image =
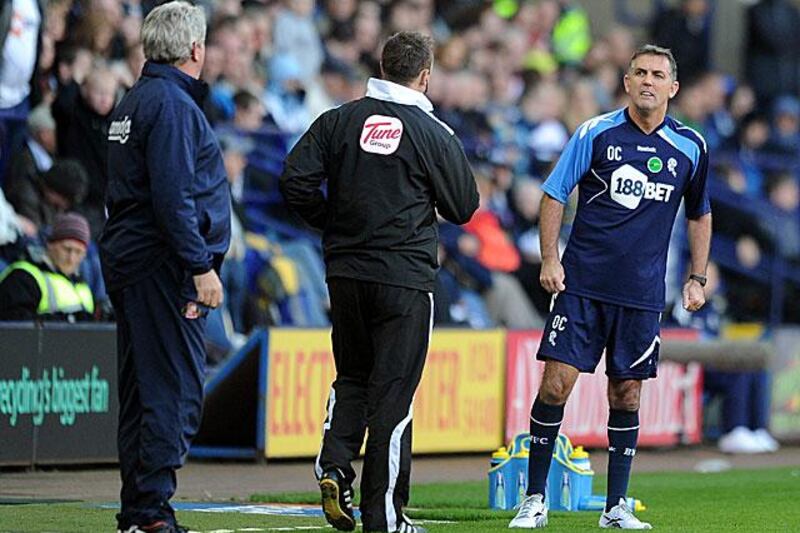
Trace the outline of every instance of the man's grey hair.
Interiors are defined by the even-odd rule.
[[[142,26],[141,36],[144,52],[146,59],[155,62],[179,65],[190,59],[193,43],[204,44],[206,33],[206,20],[204,10],[185,1],[174,1],[160,5],[152,10],[145,19]]]
[[[670,49],[651,44],[645,44],[636,49],[636,50],[631,58],[629,65],[629,69],[633,67],[634,60],[640,56],[645,55],[654,55],[666,57],[669,61],[671,78],[673,81],[677,81],[677,63]]]
[[[56,130],[56,124],[51,112],[50,106],[46,104],[40,104],[30,112],[27,119],[27,127],[31,132],[35,132],[43,130]]]

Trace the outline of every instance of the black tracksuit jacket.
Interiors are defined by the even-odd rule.
[[[437,254],[438,232],[436,212],[451,223],[462,224],[468,221],[478,206],[476,185],[461,143],[449,127],[433,116],[431,103],[422,93],[384,80],[370,79],[366,97],[327,111],[318,118],[290,152],[280,182],[281,191],[289,205],[311,226],[323,231],[323,246],[328,278],[347,278],[398,286],[432,292],[438,265]]]

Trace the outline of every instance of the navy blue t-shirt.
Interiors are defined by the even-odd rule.
[[[579,192],[577,213],[563,258],[566,292],[618,305],[660,312],[664,307],[666,258],[671,231],[680,203],[684,198],[686,217],[694,220],[711,211],[706,185],[708,162],[707,145],[700,134],[668,116],[654,132],[645,135],[630,118],[626,108],[593,118],[582,124],[571,138],[554,169],[543,186],[543,191],[563,204],[577,184]]]

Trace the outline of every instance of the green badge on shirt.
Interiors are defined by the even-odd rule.
[[[654,156],[648,159],[647,164],[648,170],[652,173],[659,173],[663,168],[663,161],[658,157]]]

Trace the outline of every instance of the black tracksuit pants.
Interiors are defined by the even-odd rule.
[[[119,527],[124,530],[133,525],[144,526],[160,520],[175,524],[174,513],[169,501],[176,491],[176,470],[182,465],[201,420],[206,354],[204,344],[205,317],[189,319],[182,316],[181,309],[188,301],[196,298],[192,276],[168,260],[147,278],[110,294],[117,319],[118,369],[120,410],[119,414],[118,447],[122,483],[120,512],[117,516]]]
[[[427,352],[432,322],[433,302],[431,294],[419,290],[342,278],[328,279],[331,304],[332,328],[332,343],[337,375],[330,392],[322,446],[316,465],[317,476],[330,469],[339,469],[349,484],[356,478],[351,462],[357,458],[368,427],[369,431],[362,474],[360,510],[364,531],[395,531],[402,522],[402,508],[408,503],[411,461],[412,401],[421,377]]]

